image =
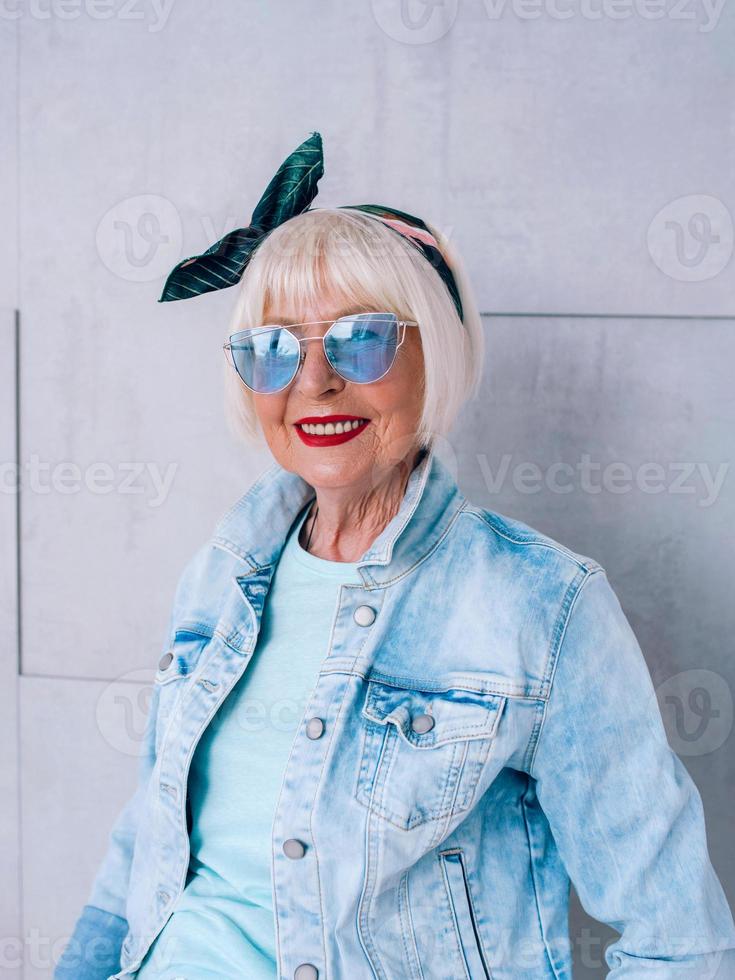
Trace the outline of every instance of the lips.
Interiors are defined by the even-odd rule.
[[[305,417],[295,420],[295,424],[304,424],[302,423],[319,424],[334,423],[348,421],[366,421],[363,417],[349,415],[337,414],[335,415],[328,415],[309,417]]]
[[[331,416],[304,417],[294,424],[297,432],[303,443],[309,446],[328,447],[346,442],[358,436],[369,424],[370,420],[355,416],[341,415],[329,415]],[[304,430],[303,425],[334,428],[337,423],[350,423],[351,427],[347,431],[339,432],[333,432],[319,434],[314,431],[309,432]]]

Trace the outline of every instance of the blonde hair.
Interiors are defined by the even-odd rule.
[[[327,293],[341,303],[395,312],[400,318],[418,321],[422,345],[424,365],[422,414],[417,435],[417,445],[428,447],[436,435],[446,436],[465,402],[478,393],[484,358],[484,337],[480,318],[462,262],[448,240],[436,229],[428,225],[454,275],[461,298],[465,323],[460,318],[446,285],[424,255],[404,237],[378,219],[353,208],[321,208],[304,212],[273,229],[257,248],[242,277],[227,334],[264,323],[264,315],[284,302],[298,306],[315,304]],[[248,443],[264,443],[251,394],[228,362],[225,377],[225,415],[234,435]]]

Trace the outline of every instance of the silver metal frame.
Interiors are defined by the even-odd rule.
[[[381,311],[344,315],[334,320],[308,321],[299,324],[281,325],[277,324],[243,330],[231,335],[229,341],[223,345],[223,351],[243,385],[251,391],[258,394],[276,394],[286,389],[295,379],[305,358],[305,350],[302,345],[311,341],[321,341],[325,358],[335,374],[352,384],[372,384],[386,376],[394,364],[396,353],[404,342],[406,326],[419,326],[417,321],[396,319],[400,332],[400,338],[395,350],[390,364],[380,377],[366,382],[357,382],[344,377],[331,362],[327,354],[325,341],[335,323],[340,321],[366,315],[392,317],[396,314]],[[300,354],[294,373],[287,383],[280,388],[267,392],[260,392],[256,389],[251,388],[238,372],[232,354],[233,342],[237,347],[236,339],[243,335],[252,336],[274,330],[284,330],[291,335],[299,346]],[[322,336],[298,338],[289,328],[329,323],[329,328]]]

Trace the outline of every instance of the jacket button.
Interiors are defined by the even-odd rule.
[[[297,839],[288,839],[283,844],[283,851],[286,856],[291,859],[298,859],[303,858],[306,852],[306,849],[303,843]]]
[[[432,730],[435,724],[434,718],[427,714],[423,714],[415,717],[412,721],[411,726],[413,731],[417,734],[425,734]]]
[[[311,964],[302,964],[295,969],[294,980],[318,980],[318,970]]]
[[[323,720],[318,717],[313,717],[307,722],[306,729],[307,737],[312,740],[319,739],[323,734],[325,727]]]
[[[169,651],[162,656],[159,662],[159,669],[164,670],[171,664],[174,658],[173,653]]]
[[[367,627],[373,623],[376,617],[376,613],[374,609],[367,605],[361,605],[354,610],[354,620],[358,625]]]

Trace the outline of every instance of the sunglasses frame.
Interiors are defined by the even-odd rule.
[[[333,372],[350,384],[372,384],[386,376],[393,366],[397,352],[405,340],[405,327],[420,325],[416,321],[399,319],[396,315],[387,311],[362,311],[358,313],[345,315],[333,320],[307,321],[299,324],[281,325],[277,324],[243,330],[231,335],[228,342],[223,345],[224,354],[235,371],[239,379],[248,390],[257,394],[275,394],[281,392],[290,386],[296,378],[305,358],[306,351],[302,345],[311,341],[321,341],[325,358]],[[326,340],[335,324],[341,321],[369,315],[374,316],[396,317],[400,337],[393,354],[392,361],[384,373],[371,381],[359,382],[344,377],[330,361],[326,348]],[[232,353],[233,339],[246,332],[249,337],[277,329],[286,331],[299,346],[299,359],[293,374],[287,383],[279,388],[263,393],[249,386],[238,371]],[[289,328],[306,326],[329,323],[329,327],[322,336],[298,338]]]

